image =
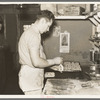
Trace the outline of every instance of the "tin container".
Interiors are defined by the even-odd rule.
[[[90,68],[90,76],[92,77],[96,77],[96,78],[100,77],[100,64],[93,64],[95,65],[91,65]]]
[[[96,72],[96,66],[95,65],[91,65],[90,68],[90,74],[91,76],[95,76]]]
[[[100,64],[96,64],[95,67],[96,65],[96,73],[98,77],[100,74]]]

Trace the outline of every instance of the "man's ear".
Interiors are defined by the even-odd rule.
[[[41,18],[40,21],[42,23],[46,23],[46,19],[45,18]]]

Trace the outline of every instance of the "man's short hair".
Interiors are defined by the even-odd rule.
[[[36,19],[38,20],[42,18],[47,18],[45,19],[51,20],[51,18],[54,22],[55,18],[54,15],[51,11],[47,10],[42,10],[37,14]]]

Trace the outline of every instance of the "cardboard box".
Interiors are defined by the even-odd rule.
[[[63,4],[58,4],[57,7],[57,11],[59,15],[70,16],[76,16],[81,15],[84,10],[85,9],[81,7],[76,5],[65,5],[67,4],[63,5],[65,4],[61,5]]]

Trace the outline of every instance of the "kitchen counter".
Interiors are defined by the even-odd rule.
[[[59,79],[53,78],[55,79],[47,79],[44,89],[44,94],[47,95],[100,95],[100,80],[92,80],[86,81],[88,80],[74,79],[69,78],[65,79]]]

